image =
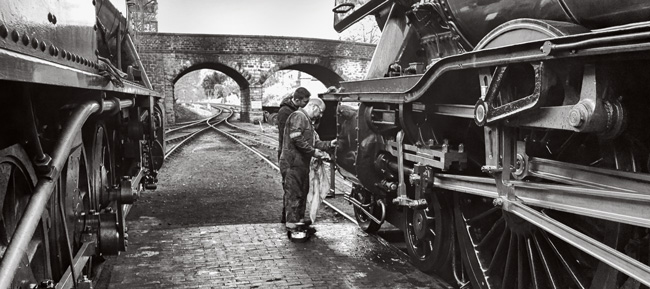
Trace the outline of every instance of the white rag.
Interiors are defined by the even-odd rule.
[[[313,224],[315,222],[318,210],[323,199],[325,199],[330,189],[330,170],[329,166],[323,166],[324,160],[322,159],[312,158],[310,165],[310,174],[309,172],[310,186],[307,201],[309,209],[309,215]]]

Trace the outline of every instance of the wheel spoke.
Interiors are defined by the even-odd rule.
[[[504,218],[500,218],[488,232],[479,242],[476,246],[480,249],[486,246],[492,245],[498,236],[498,233],[504,231],[503,227],[505,227],[505,220]]]
[[[519,237],[518,240],[517,250],[518,252],[518,275],[517,277],[518,289],[529,289],[528,282],[530,271],[529,260],[526,249],[527,249],[526,242],[527,238],[523,237]]]
[[[531,238],[527,238],[525,246],[526,250],[527,257],[529,262],[531,284],[532,288],[537,289],[541,287],[539,276],[538,277],[537,273],[539,269],[537,266],[538,260],[537,262],[533,247]]]
[[[7,245],[12,238],[20,219],[24,213],[32,194],[36,177],[31,167],[31,162],[20,145],[14,145],[0,151],[0,209],[2,210],[0,222],[0,254],[4,255]],[[45,236],[44,225],[41,221],[23,253],[23,262],[16,272],[16,276],[21,276],[13,281],[10,288],[22,288],[20,284],[33,283],[42,280],[52,278],[49,269],[50,264],[46,249],[47,236]]]
[[[467,225],[474,225],[478,222],[481,221],[485,221],[485,220],[489,215],[501,212],[501,208],[497,207],[493,207],[471,218],[466,220]]]
[[[565,259],[565,255],[560,252],[560,248],[555,243],[545,232],[541,232],[541,234],[565,269],[566,272],[576,285],[581,289],[585,289],[588,287],[584,284],[587,284],[583,277],[578,273],[574,263],[566,258]]]
[[[486,271],[491,272],[495,270],[496,266],[503,266],[503,258],[508,247],[509,242],[510,230],[503,230],[497,246],[489,265]]]
[[[501,281],[501,288],[509,288],[506,286],[514,284],[514,278],[517,278],[513,272],[512,267],[516,264],[514,259],[517,257],[515,252],[517,245],[517,237],[515,234],[511,234],[509,241],[507,257],[505,265],[505,269],[504,271],[503,278]]]
[[[9,184],[9,179],[11,175],[12,169],[11,165],[0,163],[0,200],[4,200]],[[1,212],[3,207],[4,203],[5,202],[0,202],[0,210]]]

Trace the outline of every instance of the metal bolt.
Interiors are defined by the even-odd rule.
[[[8,36],[8,30],[5,25],[1,24],[3,25],[0,25],[0,37],[5,38]]]
[[[477,122],[482,123],[484,120],[486,115],[486,111],[484,106],[482,105],[480,105],[476,107],[475,116]]]
[[[28,33],[25,33],[22,38],[22,42],[25,46],[29,45],[30,41],[30,39],[28,35],[26,34]]]
[[[19,33],[15,30],[13,30],[11,34],[12,39],[14,42],[18,42],[20,38],[20,37]]]
[[[585,106],[581,104],[578,104],[572,108],[569,113],[568,120],[569,124],[574,127],[578,128],[584,124],[587,117],[588,113]]]

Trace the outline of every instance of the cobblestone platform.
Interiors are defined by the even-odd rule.
[[[319,224],[315,226],[318,231],[307,243],[293,243],[289,241],[281,224],[252,224],[160,229],[148,230],[148,223],[157,221],[142,217],[131,230],[129,251],[113,261],[108,288],[223,288],[227,287],[246,288],[449,288],[433,277],[420,272],[388,248],[358,229],[355,224]]]

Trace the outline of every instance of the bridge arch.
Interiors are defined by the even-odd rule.
[[[179,78],[192,71],[205,68],[221,71],[240,85],[242,106],[240,117],[242,121],[254,121],[262,119],[262,84],[274,72],[280,70],[297,70],[310,74],[319,80],[326,86],[337,86],[341,80],[362,80],[375,48],[375,44],[370,44],[310,38],[267,36],[219,35],[163,33],[140,33],[138,41],[141,59],[155,89],[165,96],[165,106],[168,122],[174,123],[173,103],[175,99],[174,92],[174,85]]]
[[[228,66],[221,63],[208,62],[206,63],[198,63],[186,68],[176,75],[172,81],[173,85],[181,78],[187,74],[193,71],[204,69],[209,69],[218,71],[223,73],[234,80],[240,87],[240,89],[248,89],[250,76],[247,71],[240,71],[234,68]]]
[[[260,83],[264,83],[267,78],[278,71],[283,70],[294,70],[304,72],[314,77],[320,81],[323,85],[327,87],[334,86],[338,87],[340,82],[346,80],[340,74],[328,67],[316,64],[306,63],[293,63],[286,65],[279,65],[268,71],[263,73],[260,80]]]

